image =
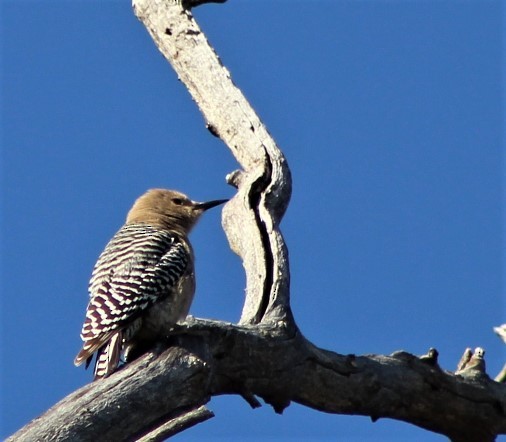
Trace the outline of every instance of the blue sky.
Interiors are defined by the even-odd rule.
[[[453,370],[465,347],[484,346],[489,373],[494,377],[506,360],[506,350],[491,328],[505,322],[504,261],[504,98],[502,84],[504,12],[500,1],[397,1],[393,0],[305,1],[229,0],[228,4],[200,6],[194,13],[208,38],[284,152],[293,171],[293,198],[281,227],[289,247],[292,279],[292,305],[299,327],[315,344],[340,353],[389,353],[402,349],[420,355],[433,345],[439,350],[442,368]],[[199,201],[233,196],[223,177],[238,166],[224,145],[209,134],[195,105],[132,12],[130,1],[21,1],[1,1],[1,352],[1,440],[91,379],[91,373],[71,363],[80,346],[79,333],[87,300],[87,284],[95,259],[120,225],[134,199],[150,187],[178,188]],[[209,405],[217,417],[178,436],[175,440],[253,440],[442,441],[447,439],[403,423],[382,419],[374,424],[366,417],[327,415],[294,404],[279,417],[267,406],[252,411],[240,397],[216,397]],[[243,301],[244,277],[239,259],[229,251],[220,223],[220,210],[209,211],[191,236],[197,256],[197,295],[191,311],[195,316],[237,321]]]

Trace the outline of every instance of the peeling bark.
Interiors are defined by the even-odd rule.
[[[258,396],[280,413],[293,401],[324,412],[370,416],[373,421],[382,418],[398,419],[447,436],[453,441],[487,442],[506,432],[506,385],[495,382],[481,371],[465,377],[441,370],[434,356],[420,358],[405,352],[397,352],[390,356],[372,355],[363,356],[343,355],[319,348],[305,339],[298,329],[290,310],[288,254],[279,226],[290,199],[291,189],[290,171],[282,153],[217,56],[193,18],[189,8],[207,2],[203,0],[134,0],[135,13],[146,27],[159,49],[171,64],[201,110],[209,131],[223,140],[243,169],[230,174],[226,180],[238,190],[236,196],[224,207],[222,223],[232,250],[242,258],[246,276],[246,296],[239,325],[213,321],[191,319],[154,351],[125,366],[109,377],[87,385],[67,397],[12,436],[9,441],[52,440],[59,441],[161,440],[213,416],[204,406],[214,394],[239,394],[253,407],[259,406]]]

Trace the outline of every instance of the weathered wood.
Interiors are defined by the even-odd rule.
[[[496,327],[494,327],[494,331],[503,341],[506,345],[506,324]],[[496,375],[495,380],[498,382],[506,383],[506,364],[505,364],[499,373]]]
[[[286,160],[267,130],[240,90],[233,83],[229,72],[222,64],[192,16],[191,12],[175,2],[164,0],[135,0],[134,12],[147,28],[158,48],[171,64],[180,79],[185,85],[204,116],[207,128],[216,136],[220,137],[228,147],[243,169],[231,175],[228,181],[238,189],[237,195],[224,207],[222,223],[232,250],[241,257],[246,275],[246,296],[240,323],[258,323],[262,321],[291,321],[291,314],[289,308],[289,271],[287,251],[278,226],[289,202],[291,194],[291,176]]]
[[[506,385],[492,381],[486,376],[467,379],[445,371],[405,352],[398,352],[388,356],[370,355],[366,356],[342,355],[318,348],[305,339],[298,331],[262,326],[241,326],[215,321],[192,319],[166,345],[170,347],[160,354],[149,354],[123,368],[106,379],[95,382],[75,392],[8,440],[19,441],[47,440],[56,441],[93,440],[97,441],[132,440],[132,435],[153,431],[156,425],[208,401],[212,395],[237,394],[251,398],[260,397],[280,413],[293,401],[329,413],[365,415],[375,421],[380,418],[390,418],[412,423],[428,430],[444,434],[456,441],[493,441],[496,434],[506,434]]]
[[[191,410],[183,412],[183,414],[175,417],[170,417],[164,422],[159,423],[153,430],[136,439],[137,442],[161,442],[172,436],[208,419],[214,417],[214,413],[203,406],[201,406]]]
[[[204,407],[212,395],[239,394],[255,407],[260,396],[280,414],[292,401],[329,413],[366,415],[374,421],[380,418],[398,419],[447,436],[457,442],[492,442],[497,434],[506,434],[506,385],[495,382],[483,373],[465,378],[442,370],[430,358],[424,360],[402,351],[389,356],[371,355],[366,356],[344,355],[321,349],[307,341],[298,330],[290,311],[288,253],[278,226],[290,199],[291,187],[290,171],[283,155],[212,49],[187,8],[207,1],[203,0],[134,0],[135,13],[145,25],[160,50],[172,65],[203,113],[209,131],[223,140],[243,169],[229,175],[228,181],[238,189],[237,195],[224,207],[223,224],[231,247],[243,260],[247,280],[246,295],[240,325],[193,319],[175,332],[168,342],[161,344],[158,351],[145,355],[107,378],[90,384],[73,393],[13,435],[9,441],[63,441],[158,440],[212,416]]]
[[[209,375],[205,363],[194,355],[176,348],[159,356],[153,353],[144,356],[134,364],[127,366],[116,375],[87,385],[68,396],[12,436],[7,440],[28,442],[39,441],[116,441],[132,439],[133,435],[137,435],[134,439],[152,431],[171,418],[180,415],[182,411],[196,408],[207,402],[209,398],[202,387]]]

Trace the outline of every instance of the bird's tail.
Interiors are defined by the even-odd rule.
[[[118,365],[120,360],[121,350],[123,338],[123,334],[121,330],[112,335],[107,344],[100,348],[97,353],[94,371],[94,380],[105,377],[114,372]]]
[[[123,339],[123,330],[116,330],[107,334],[97,339],[92,339],[84,343],[83,347],[77,355],[74,361],[74,363],[77,367],[86,361],[86,369],[90,363],[94,353],[97,352],[94,373],[96,379],[104,377],[112,373],[116,368],[119,363],[121,350],[121,346]]]

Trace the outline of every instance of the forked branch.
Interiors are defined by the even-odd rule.
[[[240,324],[251,324],[265,322],[292,321],[289,304],[289,271],[287,251],[278,226],[289,202],[291,191],[291,176],[286,160],[267,130],[240,90],[233,83],[229,72],[222,64],[188,9],[177,3],[169,0],[135,0],[134,12],[146,27],[158,48],[170,63],[188,90],[204,116],[207,128],[227,145],[243,169],[229,175],[228,182],[238,188],[237,194],[225,207],[223,213],[223,226],[233,251],[241,257],[246,273],[246,297]]]
[[[478,370],[471,376],[458,376],[440,369],[435,351],[422,359],[401,351],[389,356],[372,355],[368,356],[342,355],[318,348],[304,338],[297,328],[290,311],[288,255],[278,226],[290,200],[291,186],[290,172],[283,155],[266,129],[210,46],[187,7],[207,2],[203,0],[134,0],[134,12],[145,25],[157,46],[173,67],[203,113],[209,131],[223,140],[243,169],[229,174],[228,181],[238,189],[237,194],[224,208],[223,223],[231,248],[242,258],[247,280],[246,298],[239,325],[201,320],[191,320],[158,348],[105,379],[90,384],[73,393],[11,437],[11,441],[160,440],[212,416],[203,406],[215,394],[240,394],[254,407],[260,405],[256,397],[262,398],[279,413],[293,401],[328,413],[368,415],[374,421],[380,418],[398,419],[447,436],[454,441],[490,442],[499,434],[506,434],[506,385],[495,382]]]

